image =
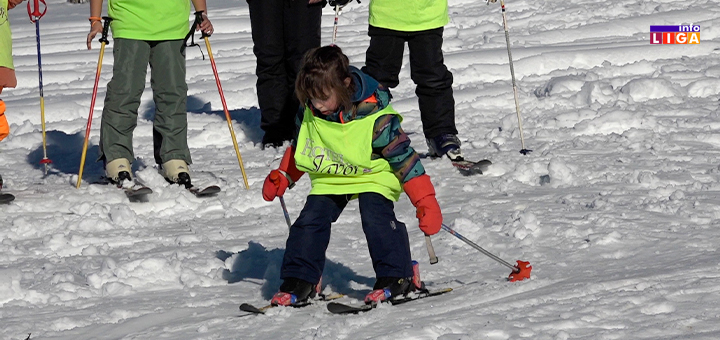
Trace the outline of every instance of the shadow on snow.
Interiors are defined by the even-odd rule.
[[[260,127],[260,109],[256,107],[252,107],[248,109],[243,109],[229,110],[230,117],[233,122],[233,126],[236,131],[241,130],[247,138],[255,144],[261,143],[264,132]],[[225,113],[223,109],[213,111],[211,103],[203,100],[195,96],[188,96],[186,105],[188,114],[202,114],[215,115],[220,117],[226,121]],[[140,118],[150,121],[154,120],[155,112],[155,106],[153,102],[149,102],[141,111]]]
[[[46,131],[48,158],[52,161],[50,174],[75,174],[79,173],[80,160],[85,136],[83,131],[70,135],[60,131]],[[260,127],[260,110],[256,106],[249,109],[242,109],[229,111],[235,130],[241,129],[247,138],[255,144],[259,144],[264,133]],[[104,174],[104,167],[102,162],[96,162],[99,155],[99,145],[88,145],[85,164],[83,171],[83,179],[89,182],[97,182]],[[189,96],[187,100],[187,113],[192,114],[201,114],[216,115],[225,119],[224,110],[212,111],[210,102],[205,102],[193,96]],[[44,165],[40,163],[44,154],[42,144],[28,154],[26,161],[38,170],[44,171]],[[139,118],[150,121],[154,120],[155,110],[154,103],[150,102],[146,107],[140,110]],[[131,162],[133,173],[147,166],[140,157]]]
[[[280,278],[280,268],[282,264],[284,249],[275,249],[269,250],[257,242],[249,242],[249,248],[236,254],[220,250],[216,252],[216,257],[223,261],[234,256],[231,270],[224,269],[222,276],[229,284],[249,279],[260,279],[265,280],[261,288],[262,297],[268,300],[277,292],[282,282]],[[370,288],[361,290],[356,290],[349,286],[351,281],[370,287],[374,284],[375,278],[361,276],[342,264],[326,260],[323,276],[323,288],[330,286],[334,292],[341,293],[357,299],[363,299],[366,294],[370,292]]]
[[[47,153],[48,157],[52,162],[49,174],[78,174],[79,170],[84,140],[84,131],[79,132],[71,135],[61,131],[46,131],[47,147]],[[99,155],[99,146],[89,144],[83,171],[83,179],[90,183],[99,181],[100,177],[104,176],[104,168],[102,162],[96,162]],[[27,154],[26,161],[36,169],[44,172],[44,165],[40,163],[44,155],[42,145],[39,145],[36,149]],[[136,159],[132,164],[133,171],[146,167],[142,159]]]

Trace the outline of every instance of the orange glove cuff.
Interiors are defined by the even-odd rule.
[[[404,184],[403,187],[411,202],[415,206],[417,206],[417,203],[423,198],[430,195],[434,196],[436,194],[432,183],[429,176],[426,174],[422,175],[414,178]]]
[[[282,171],[286,176],[291,183],[293,183],[300,179],[303,176],[304,172],[300,171],[296,166],[294,158],[295,149],[291,146],[286,149],[278,169]]]
[[[4,102],[0,99],[0,141],[1,141],[9,135],[9,131],[10,131],[8,122],[7,121],[5,114],[5,106]]]

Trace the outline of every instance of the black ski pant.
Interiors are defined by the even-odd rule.
[[[336,221],[347,204],[352,195],[309,195],[300,215],[291,228],[287,241],[281,271],[281,279],[298,278],[314,284],[319,282],[326,260],[325,253],[330,240],[331,224]],[[408,234],[404,223],[397,220],[393,209],[394,203],[378,193],[360,193],[358,197],[362,226],[368,245],[376,277],[413,277]],[[349,251],[357,251],[346,245],[341,245]]]
[[[362,70],[388,88],[395,88],[399,83],[399,75],[402,64],[405,43],[407,42],[409,50],[411,77],[416,85],[416,94],[418,98],[423,131],[426,138],[433,138],[442,134],[458,134],[455,123],[455,104],[452,87],[453,79],[452,73],[445,67],[442,51],[443,35],[443,27],[430,30],[414,32],[403,32],[370,26],[368,33],[371,39],[370,44],[366,52],[366,65]]]
[[[248,0],[253,42],[253,51],[256,57],[257,93],[261,116],[261,127],[265,132],[262,144],[295,139],[295,120],[299,107],[299,103],[294,92],[295,79],[304,54],[312,48],[321,46],[320,31],[322,3],[309,5],[308,0]]]

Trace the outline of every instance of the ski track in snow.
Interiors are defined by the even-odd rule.
[[[19,88],[4,90],[12,136],[0,143],[0,170],[7,190],[18,197],[12,204],[0,206],[0,339],[82,339],[520,339],[719,339],[720,300],[717,221],[720,216],[718,149],[720,74],[720,5],[714,0],[628,2],[624,1],[519,1],[506,3],[513,58],[528,156],[522,156],[499,3],[487,5],[482,1],[450,0],[451,23],[445,27],[445,60],[455,79],[456,120],[467,159],[492,159],[493,165],[484,176],[462,177],[445,160],[423,160],[436,188],[446,224],[506,261],[525,260],[533,264],[532,280],[507,283],[508,270],[445,232],[432,238],[440,263],[431,267],[411,204],[403,197],[396,205],[397,217],[408,225],[412,251],[429,286],[456,288],[448,294],[399,306],[385,306],[361,315],[335,316],[326,311],[323,303],[302,309],[276,308],[256,317],[237,310],[243,301],[264,306],[280,284],[279,269],[288,229],[278,203],[260,199],[262,183],[268,171],[279,163],[283,150],[261,150],[250,24],[245,1],[215,0],[207,4],[216,32],[210,40],[251,188],[246,191],[203,40],[187,50],[189,132],[195,184],[219,184],[224,190],[215,197],[197,198],[181,188],[168,186],[152,166],[152,92],[144,91],[135,138],[135,174],[155,191],[145,203],[129,202],[121,190],[89,183],[99,179],[103,171],[96,159],[105,86],[112,76],[112,42],[106,47],[82,188],[75,188],[100,46],[85,50],[88,6],[48,0],[48,14],[40,21],[48,155],[54,163],[49,176],[43,177],[35,30],[20,7],[10,12]],[[375,283],[356,203],[351,203],[334,226],[324,277],[326,290],[349,295],[341,301],[358,303]],[[362,65],[367,44],[367,2],[349,4],[340,15],[337,41],[355,65]],[[407,56],[393,100],[418,151],[426,151]],[[691,24],[702,25],[700,45],[650,46],[649,25]],[[310,187],[306,177],[285,198],[292,218],[298,216]],[[330,44],[334,13],[326,7],[322,24],[323,44]]]

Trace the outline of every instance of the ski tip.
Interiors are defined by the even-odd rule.
[[[11,194],[0,194],[0,204],[8,204],[13,201],[15,200],[15,196]]]
[[[362,312],[369,311],[375,307],[372,305],[367,305],[353,306],[335,302],[330,302],[327,306],[328,311],[334,314],[357,314]]]
[[[466,161],[453,161],[452,163],[455,168],[457,168],[460,173],[465,176],[480,175],[486,173],[488,169],[492,162],[488,160],[483,160],[475,162],[470,161]]]
[[[203,188],[192,187],[188,189],[191,192],[196,196],[200,197],[214,195],[220,192],[221,192],[221,188],[219,186],[215,185],[211,185]]]
[[[125,191],[127,196],[130,197],[134,197],[145,196],[150,194],[153,193],[152,189],[151,189],[147,187],[141,187],[139,188],[133,189],[129,189]]]
[[[258,308],[252,305],[247,303],[244,303],[239,306],[239,309],[242,311],[247,312],[255,314],[264,314],[266,309],[267,308]]]

